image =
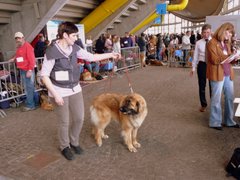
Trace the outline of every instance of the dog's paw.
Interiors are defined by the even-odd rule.
[[[101,137],[104,139],[108,139],[109,137],[109,136],[105,134]]]
[[[140,148],[141,146],[141,144],[137,142],[133,143],[133,144],[135,148]]]
[[[101,142],[100,140],[96,142],[97,146],[100,147],[102,146],[102,140]]]
[[[102,146],[102,143],[97,143],[97,146],[100,147]]]
[[[128,148],[130,152],[135,152],[133,153],[137,152],[137,149],[135,147],[131,146],[132,147],[128,147]]]

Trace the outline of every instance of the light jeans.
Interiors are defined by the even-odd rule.
[[[34,93],[35,92],[34,81],[35,75],[33,70],[32,75],[30,78],[27,78],[26,75],[27,71],[21,70],[20,71],[21,80],[23,83],[26,96],[26,102],[25,100],[26,107],[31,108],[35,108]]]
[[[163,48],[159,48],[158,50],[157,48],[157,59],[161,61],[163,60],[163,57],[161,53]]]
[[[233,81],[230,78],[230,76],[225,76],[223,80],[224,81],[210,81],[212,90],[211,102],[210,111],[210,117],[209,126],[212,127],[219,127],[223,124],[227,126],[231,126],[236,125],[236,123],[233,119],[233,111],[234,107],[233,103],[234,95]],[[224,118],[222,121],[222,114],[221,101],[222,91],[223,89],[224,97]]]

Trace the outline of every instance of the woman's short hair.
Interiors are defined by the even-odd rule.
[[[234,26],[232,23],[227,22],[227,23],[222,24],[215,32],[213,36],[213,37],[219,41],[224,41],[224,32],[227,31],[231,32],[233,37],[234,35],[235,37],[235,33]],[[230,41],[232,40],[230,39],[229,39]]]
[[[78,31],[78,29],[76,25],[71,22],[61,22],[63,23],[59,24],[58,29],[58,37],[59,39],[63,39],[63,34],[66,33],[69,35],[70,34],[79,32]]]

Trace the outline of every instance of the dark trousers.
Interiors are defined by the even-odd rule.
[[[202,107],[206,107],[207,106],[206,95],[205,96],[206,92],[205,90],[206,88],[206,80],[207,82],[206,75],[206,70],[207,66],[205,62],[199,61],[197,68],[198,79],[199,89],[199,94],[200,102]],[[211,87],[209,82],[210,98],[211,96]]]
[[[182,66],[184,67],[185,66],[187,61],[188,61],[187,58],[190,51],[191,50],[185,49],[183,51],[183,61]]]

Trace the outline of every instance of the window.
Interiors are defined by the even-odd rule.
[[[175,31],[175,25],[169,25],[169,33],[174,33]]]
[[[234,1],[232,0],[228,0],[228,10],[232,9],[234,6]]]
[[[239,0],[234,0],[234,7],[235,7],[239,5]]]
[[[168,14],[165,14],[162,18],[162,25],[149,28],[147,31],[151,34],[155,34],[162,33],[162,34],[167,33],[178,33],[185,32],[188,30],[193,30],[196,32],[198,29],[200,33],[202,25],[206,22],[197,23],[193,23],[189,21],[182,19],[176,16],[171,13]],[[223,15],[239,15],[240,13],[240,4],[240,0],[226,0],[227,2],[226,8],[225,9],[223,8],[221,13],[223,13]]]
[[[179,34],[182,32],[181,28],[181,24],[176,24],[176,33],[180,33]]]

